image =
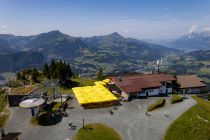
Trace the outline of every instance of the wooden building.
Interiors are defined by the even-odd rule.
[[[145,74],[133,75],[125,76],[111,77],[112,83],[113,84],[117,86],[121,91],[122,96],[126,98],[133,98],[149,96],[166,95],[172,92],[172,81],[173,81],[177,80],[172,76],[168,74],[164,73],[153,73],[151,74]]]
[[[9,106],[19,106],[19,104],[24,98],[28,96],[35,90],[34,86],[23,86],[25,87],[14,88],[10,89],[8,93],[8,100]]]
[[[179,88],[181,93],[186,94],[197,94],[201,93],[201,89],[207,86],[203,83],[203,80],[199,78],[195,75],[179,75],[181,76],[177,76],[177,82],[180,86],[180,88]]]

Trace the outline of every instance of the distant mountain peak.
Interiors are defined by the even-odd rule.
[[[118,33],[118,32],[114,32],[109,35],[111,36],[117,36],[124,37]]]
[[[118,32],[115,32],[111,33],[111,35],[117,35],[121,36]]]
[[[46,33],[47,34],[64,34],[58,30],[53,30]]]
[[[107,37],[111,37],[113,39],[117,39],[124,40],[125,38],[117,32],[114,32],[108,35],[107,36]]]

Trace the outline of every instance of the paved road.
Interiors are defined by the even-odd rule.
[[[162,97],[152,97],[147,99],[137,99],[130,102],[122,103],[122,106],[118,107],[118,110],[114,110],[114,114],[112,115],[109,113],[108,108],[98,109],[90,109],[86,110],[79,108],[76,100],[73,100],[71,106],[75,108],[68,110],[69,116],[63,118],[61,122],[56,125],[52,126],[34,126],[30,124],[30,111],[28,110],[17,108],[11,108],[11,115],[5,127],[5,131],[18,131],[22,132],[20,139],[25,140],[65,140],[72,137],[76,131],[70,130],[68,128],[68,124],[71,119],[73,123],[79,129],[82,125],[82,119],[85,118],[85,123],[97,122],[105,124],[115,129],[121,136],[123,140],[161,140],[166,130],[170,123],[186,110],[192,106],[195,105],[195,101],[191,98],[187,99],[180,103],[170,105],[169,100],[171,99],[168,97],[164,97],[167,101],[166,106],[160,109],[154,111],[149,114],[152,116],[145,116],[145,110],[147,105]],[[165,117],[164,113],[166,110],[169,117]]]

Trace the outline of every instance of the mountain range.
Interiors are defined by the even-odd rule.
[[[204,31],[202,32],[195,32],[187,34],[184,35],[169,43],[168,42],[168,46],[170,46],[170,47],[179,49],[184,50],[190,51],[197,50],[210,50],[210,31]]]
[[[86,70],[94,72],[100,65],[106,71],[112,72],[117,71],[138,70],[146,62],[154,61],[169,54],[180,53],[180,51],[172,48],[168,48],[161,45],[157,45],[141,41],[136,39],[130,38],[126,38],[122,36],[116,32],[111,34],[102,36],[84,37],[75,37],[64,34],[59,31],[55,30],[47,33],[42,33],[37,35],[27,36],[18,36],[6,34],[0,34],[0,57],[5,59],[0,60],[0,66],[2,67],[1,71],[16,71],[24,67],[35,66],[39,68],[44,61],[48,62],[52,59],[61,59],[66,61],[71,64],[73,69],[78,70],[85,72]],[[8,66],[4,64],[10,64]],[[14,64],[19,64],[18,66]]]
[[[210,59],[210,50],[199,50],[191,52],[190,52],[185,55],[188,56],[189,56],[197,60],[198,61],[209,61]]]

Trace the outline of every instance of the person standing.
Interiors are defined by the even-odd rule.
[[[167,117],[167,113],[165,109],[165,117]]]
[[[72,126],[72,121],[70,120],[69,124],[69,128],[73,127]]]

